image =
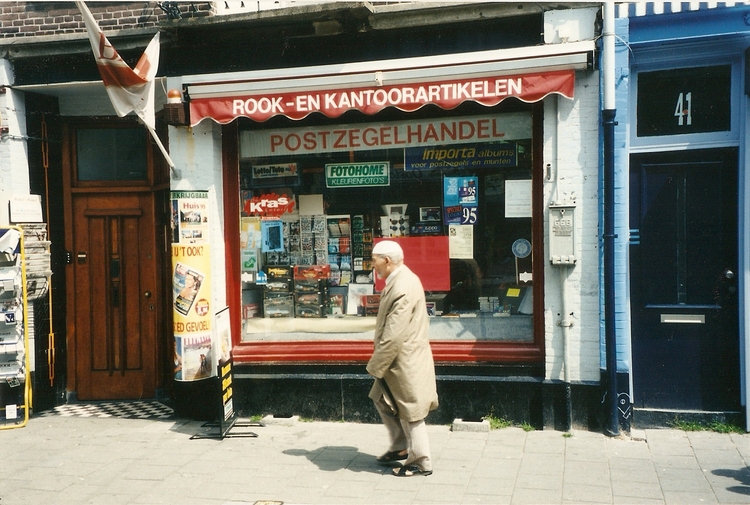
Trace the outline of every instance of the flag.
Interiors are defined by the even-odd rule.
[[[160,46],[159,33],[154,36],[133,70],[122,58],[104,35],[93,16],[83,1],[75,1],[76,5],[82,14],[99,71],[113,106],[118,116],[122,117],[134,111],[151,130],[155,129],[154,108],[154,78],[158,67]]]

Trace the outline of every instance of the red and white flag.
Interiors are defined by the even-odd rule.
[[[113,106],[118,116],[123,117],[132,111],[136,113],[151,130],[155,129],[154,108],[154,78],[158,67],[160,46],[158,31],[150,42],[134,69],[130,68],[127,63],[123,60],[102,32],[93,16],[83,1],[75,2],[83,17],[99,71]]]

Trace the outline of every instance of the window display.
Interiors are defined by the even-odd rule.
[[[240,135],[241,216],[240,220],[243,320],[242,341],[370,339],[383,282],[373,273],[371,257],[374,242],[385,239],[404,241],[405,261],[424,283],[433,340],[464,340],[533,341],[532,264],[532,165],[531,112],[396,122],[242,131]]]

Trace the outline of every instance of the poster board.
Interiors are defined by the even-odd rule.
[[[421,236],[419,237],[375,238],[374,245],[383,240],[391,240],[400,244],[404,252],[404,264],[410,268],[420,279],[425,291],[450,291],[450,274],[449,241],[448,236]],[[375,277],[375,288],[379,293],[385,286],[385,280]]]
[[[219,378],[220,392],[219,412],[218,412],[220,435],[223,439],[234,425],[237,419],[236,413],[233,407],[233,390],[232,388],[233,376],[232,370],[233,366],[231,355],[231,325],[229,309],[230,308],[226,307],[216,313],[215,321],[220,350],[217,362],[217,373]]]

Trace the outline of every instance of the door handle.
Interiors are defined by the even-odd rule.
[[[152,295],[153,294],[149,291],[145,291],[144,293],[144,297],[146,298],[150,298]]]
[[[729,269],[728,269],[724,271],[724,277],[727,279],[733,279],[735,275],[733,271]]]

